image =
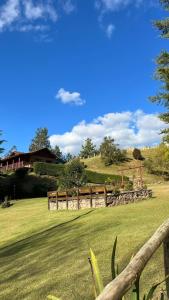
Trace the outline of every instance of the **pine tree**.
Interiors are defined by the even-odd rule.
[[[151,101],[164,106],[166,110],[166,112],[160,114],[159,116],[161,120],[162,120],[167,124],[169,124],[169,52],[165,51],[162,51],[160,55],[157,58],[156,63],[157,65],[155,73],[155,79],[161,81],[162,85],[160,91],[154,96],[150,97]],[[161,37],[169,39],[169,18],[167,18],[167,19],[155,21],[155,25],[161,32]],[[164,141],[169,143],[169,128],[165,128],[162,132],[164,135]],[[169,0],[160,0],[161,3],[164,8],[168,11],[169,11]]]
[[[29,150],[30,152],[39,150],[43,148],[46,148],[51,149],[51,147],[48,134],[48,129],[46,128],[38,128],[36,131],[35,136],[32,140],[30,146],[29,145]]]
[[[119,149],[117,144],[114,143],[114,139],[113,139],[110,137],[105,137],[101,145],[100,146],[101,159],[102,159],[106,167],[107,166],[113,164],[113,163],[116,164],[125,160],[126,158],[126,152],[125,150],[121,150]]]
[[[3,154],[4,148],[1,147],[1,146],[4,142],[4,140],[0,140],[0,155],[2,152]],[[2,131],[0,129],[0,137],[2,135]]]
[[[96,146],[95,146],[90,138],[87,138],[84,143],[84,145],[82,145],[82,148],[80,152],[80,157],[83,158],[93,157],[96,153]]]
[[[59,164],[59,162],[63,162],[64,161],[62,152],[61,151],[59,146],[57,144],[53,150],[52,148],[52,152],[56,155],[56,160]]]
[[[10,156],[13,152],[17,151],[17,147],[15,145],[13,146],[12,146],[10,150],[7,152],[6,156]]]

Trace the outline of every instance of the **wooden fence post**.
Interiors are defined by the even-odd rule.
[[[68,193],[66,189],[66,208],[68,211]]]
[[[93,205],[92,200],[92,188],[90,186],[90,207],[92,208]]]
[[[106,184],[104,187],[104,193],[105,203],[106,208],[107,206],[107,193]]]
[[[169,274],[169,237],[168,235],[166,239],[165,239],[163,243],[164,257],[164,262],[165,276],[168,276]],[[169,300],[169,278],[166,279],[166,285],[167,297]]]
[[[77,189],[77,205],[79,211],[79,189]]]
[[[56,192],[56,199],[57,211],[58,209],[58,192]]]

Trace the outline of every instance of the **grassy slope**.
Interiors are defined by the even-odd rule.
[[[110,259],[113,240],[118,234],[118,262],[121,268],[124,267],[131,257],[153,232],[169,215],[169,204],[168,199],[169,189],[169,185],[154,186],[155,197],[153,199],[134,204],[123,206],[93,210],[53,212],[47,212],[47,199],[39,199],[19,201],[10,208],[4,210],[0,208],[0,222],[1,226],[0,237],[0,300],[7,300],[11,299],[16,300],[28,299],[35,300],[43,300],[50,293],[60,296],[62,295],[62,300],[88,300],[92,299],[91,278],[90,272],[87,260],[89,247],[92,247],[98,258],[105,284],[110,281]],[[144,272],[142,281],[147,289],[149,284],[157,281],[163,277],[162,249],[161,248],[151,261]]]
[[[125,168],[126,168],[138,166],[145,163],[138,161],[134,160],[132,155],[132,151],[128,150],[127,153],[128,162],[121,163],[118,165],[105,166],[100,157],[101,156],[92,157],[94,158],[83,159],[82,161],[87,165],[87,169],[100,173],[115,174],[121,174],[119,170]],[[144,173],[143,174],[144,178],[144,182],[147,184],[156,182],[163,181],[162,177],[154,175],[148,173],[146,169],[144,169]],[[154,155],[155,149],[156,148],[152,148],[148,149],[149,148],[146,149],[141,151],[144,158],[152,157]],[[131,177],[135,174],[137,174],[132,170],[128,170],[130,171],[125,171],[125,175]]]

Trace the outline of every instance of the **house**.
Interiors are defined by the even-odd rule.
[[[25,167],[26,168],[32,168],[34,162],[41,162],[52,163],[56,163],[56,157],[54,153],[47,148],[44,148],[37,151],[29,152],[27,153],[15,151],[10,154],[10,155],[0,160],[0,170],[3,171],[16,170],[16,169]]]

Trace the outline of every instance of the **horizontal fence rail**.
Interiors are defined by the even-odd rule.
[[[125,294],[133,285],[140,276],[146,265],[152,256],[160,246],[163,242],[164,256],[164,262],[165,274],[168,275],[169,273],[169,219],[167,219],[156,231],[153,235],[144,245],[138,252],[123,271],[112,281],[106,286],[102,292],[95,300],[120,300]],[[168,300],[169,298],[169,280],[167,277],[166,281],[166,285]]]

